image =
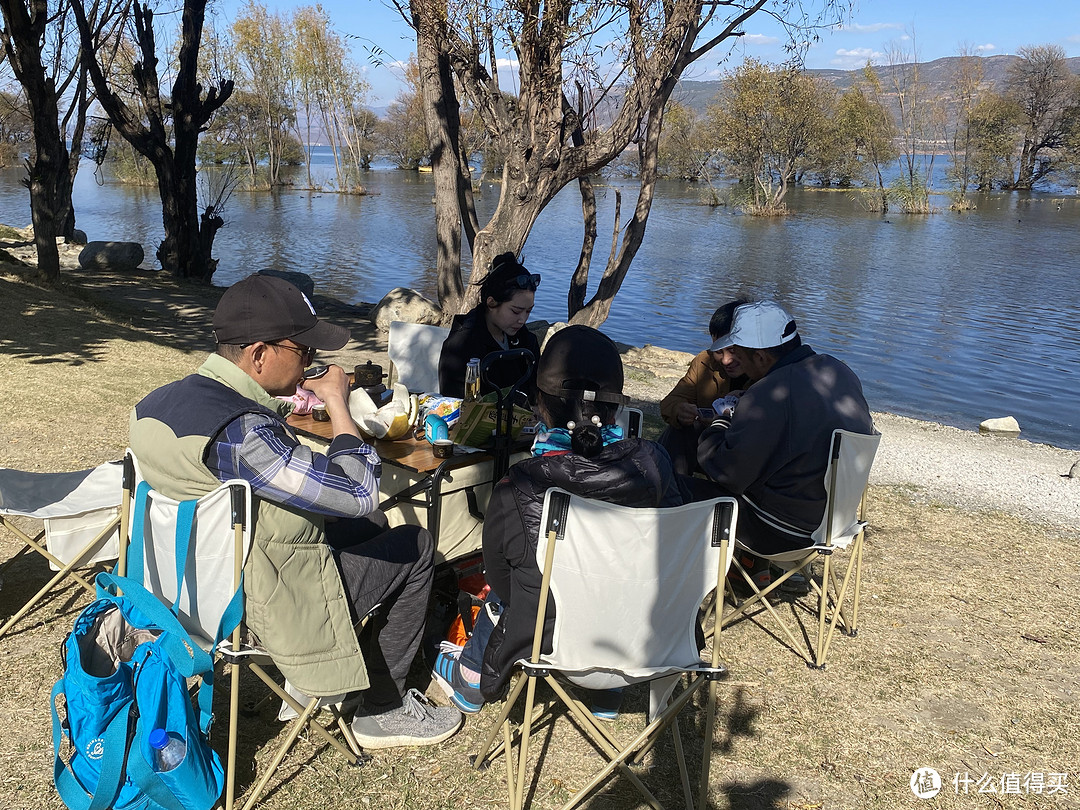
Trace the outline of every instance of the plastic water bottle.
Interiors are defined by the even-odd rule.
[[[158,728],[150,732],[149,742],[153,752],[155,769],[159,772],[166,772],[173,769],[182,762],[186,754],[186,744],[183,738],[178,734]]]
[[[464,402],[473,402],[479,400],[480,396],[480,358],[471,358],[466,369]]]

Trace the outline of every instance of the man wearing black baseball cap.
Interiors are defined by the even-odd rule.
[[[364,690],[364,701],[351,726],[359,745],[370,748],[437,743],[453,734],[462,722],[457,709],[433,706],[415,690],[404,691],[405,678],[420,643],[432,581],[433,541],[426,529],[406,525],[389,530],[378,508],[381,462],[374,448],[363,442],[348,410],[349,378],[336,364],[319,378],[304,380],[303,373],[318,350],[339,350],[349,341],[348,330],[319,319],[310,301],[298,288],[278,277],[253,274],[225,291],[212,319],[217,348],[196,373],[152,392],[132,410],[129,442],[151,487],[175,499],[197,498],[233,477],[249,481],[253,492],[254,540],[244,567],[245,619],[291,684],[308,695],[329,696]],[[293,407],[277,397],[294,394],[300,384],[324,401],[335,434],[324,455],[304,446],[284,420]],[[370,649],[362,650],[353,628],[353,617],[366,615],[378,602],[383,604],[385,621]]]

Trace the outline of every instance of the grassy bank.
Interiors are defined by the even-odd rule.
[[[895,486],[871,490],[861,629],[857,638],[836,640],[826,672],[812,671],[750,621],[725,631],[724,657],[739,685],[722,687],[710,795],[714,808],[1080,808],[1080,675],[1075,662],[1080,635],[1072,587],[1077,580],[1076,535],[991,513],[959,511],[921,498],[911,489]],[[119,279],[80,276],[60,289],[35,288],[9,276],[0,276],[0,377],[8,383],[0,424],[0,466],[39,470],[79,469],[121,456],[126,445],[128,410],[146,391],[194,370],[210,347],[206,320],[218,293],[150,277]],[[377,752],[363,769],[348,769],[336,754],[302,739],[263,805],[269,808],[492,808],[505,806],[503,765],[478,775],[466,763],[496,710],[488,707],[449,742],[432,750]],[[68,588],[0,641],[0,806],[22,810],[49,810],[63,806],[52,788],[48,693],[60,670],[57,649],[87,596]],[[559,724],[543,732],[549,743],[533,799],[541,809],[564,802],[600,759]],[[1003,777],[1067,772],[1067,793],[982,794],[954,792],[953,773],[1002,781]],[[0,617],[11,613],[48,577],[46,567],[31,558],[8,567],[0,593]],[[381,356],[380,338],[343,310],[330,316],[353,327],[357,340],[335,358],[345,366]],[[645,764],[662,801],[679,807],[679,789],[669,744]],[[946,778],[946,787],[932,803],[916,799],[907,785],[914,769],[933,766]],[[284,732],[270,707],[248,722],[247,754]],[[587,808],[639,807],[635,792],[618,780]],[[638,727],[643,696],[630,694],[631,710],[618,721],[619,731]],[[0,561],[12,555],[16,544],[0,538]]]

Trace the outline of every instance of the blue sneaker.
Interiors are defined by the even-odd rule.
[[[453,704],[463,713],[474,714],[481,710],[484,700],[479,688],[466,683],[459,673],[456,656],[447,652],[440,652],[437,656],[433,670],[433,675]]]
[[[606,690],[592,690],[591,695],[591,704],[589,708],[593,716],[604,721],[614,722],[619,717],[623,694],[623,688],[613,688]]]

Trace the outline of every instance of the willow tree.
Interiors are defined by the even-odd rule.
[[[291,144],[290,129],[296,122],[295,110],[285,102],[294,76],[290,50],[291,21],[276,13],[272,13],[263,5],[253,0],[245,5],[231,27],[231,73],[246,92],[245,101],[257,100],[259,116],[250,121],[256,126],[264,157],[267,182],[272,187],[282,184],[280,170],[287,151]]]
[[[580,254],[568,284],[568,321],[596,326],[604,321],[643,238],[658,174],[658,150],[665,106],[684,70],[723,43],[741,35],[743,24],[758,14],[790,22],[791,32],[804,40],[813,36],[814,25],[838,18],[850,0],[638,0],[634,2],[555,0],[394,0],[416,33],[418,62],[435,185],[439,294],[444,310],[465,310],[474,300],[465,291],[461,268],[463,234],[473,257],[472,277],[482,277],[494,256],[505,251],[520,253],[538,216],[564,186],[577,181],[582,200],[584,231]],[[586,302],[590,269],[598,236],[596,203],[590,177],[632,145],[637,149],[640,162],[638,198],[624,228],[618,194],[608,258],[594,295]],[[503,165],[499,202],[487,223],[477,221],[467,157],[461,149],[459,92],[483,124]],[[500,67],[513,73],[512,91],[503,88]],[[813,6],[819,14],[812,21],[806,7]]]
[[[852,170],[867,184],[873,184],[875,188],[874,207],[882,213],[888,213],[889,195],[883,172],[885,166],[898,158],[899,150],[896,144],[898,130],[887,104],[880,79],[875,69],[868,63],[863,70],[863,77],[841,96],[838,107],[837,122],[841,140],[841,151],[852,157]]]
[[[833,91],[809,75],[792,67],[774,67],[749,59],[724,79],[717,103],[709,106],[709,117],[718,149],[736,176],[746,184],[748,200],[743,207],[748,211],[759,214],[775,214],[784,212],[783,200],[791,186],[804,171],[815,166],[815,160],[832,134],[830,122],[835,101]]]

